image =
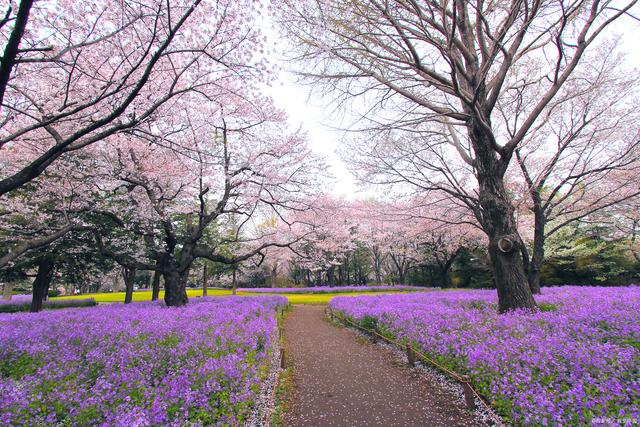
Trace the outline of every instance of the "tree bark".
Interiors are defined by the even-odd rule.
[[[277,282],[278,265],[275,262],[271,267],[271,288],[276,288]]]
[[[45,257],[40,259],[38,263],[38,271],[35,279],[32,285],[32,300],[30,310],[32,312],[41,312],[44,299],[44,297],[48,291],[52,280],[55,266],[53,261],[49,258]]]
[[[452,265],[462,249],[463,248],[458,248],[446,261],[442,266],[442,270],[441,275],[442,279],[442,283],[445,288],[449,288],[452,287],[452,282],[450,273],[451,271]]]
[[[533,294],[541,294],[541,283],[540,270],[544,259],[545,253],[544,249],[545,237],[544,233],[545,223],[544,217],[540,214],[536,213],[535,218],[534,233],[534,237],[532,255],[528,265],[527,275],[530,289]]]
[[[544,238],[539,240],[534,238],[533,243],[533,252],[531,256],[531,260],[529,262],[529,268],[527,272],[527,278],[529,281],[529,288],[531,289],[531,293],[538,296],[541,292],[540,287],[540,270],[542,266],[542,262],[544,261]]]
[[[236,272],[235,265],[232,272],[232,295],[236,295],[237,284],[236,277]]]
[[[503,178],[505,170],[502,162],[498,161],[494,153],[484,149],[489,147],[490,142],[484,141],[476,151],[477,159],[476,164],[478,169],[479,201],[482,208],[482,225],[489,238],[489,244],[488,251],[492,265],[499,303],[499,309],[501,313],[520,308],[535,308],[536,304],[531,293],[526,275],[521,251],[524,246],[517,230],[514,214],[514,208],[508,197]],[[472,130],[476,140],[487,136],[479,136],[477,130]]]
[[[163,274],[165,285],[165,295],[164,300],[167,306],[174,306],[176,307],[185,305],[188,303],[188,299],[186,290],[189,273],[189,269],[181,273],[176,269],[171,269]]]
[[[449,269],[445,268],[444,267],[441,271],[441,286],[444,288],[450,288],[452,287],[452,283],[451,278],[449,273]]]
[[[382,263],[380,250],[376,247],[374,247],[372,251],[374,263],[374,267],[376,279],[376,283],[379,285],[383,284],[382,283],[382,279],[381,266]]]
[[[21,0],[17,12],[13,30],[11,32],[1,59],[0,60],[0,105],[2,104],[6,88],[8,84],[19,50],[19,46],[26,28],[31,8],[33,4],[33,0]]]
[[[125,284],[125,298],[124,303],[128,304],[132,302],[133,291],[134,281],[137,270],[124,267],[123,266],[122,273]]]
[[[203,272],[202,283],[203,291],[202,296],[207,296],[208,294],[208,273],[206,260],[203,264]]]
[[[160,272],[156,270],[153,274],[152,285],[152,301],[155,301],[159,299],[160,283],[161,274]]]

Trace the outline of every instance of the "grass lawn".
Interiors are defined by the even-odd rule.
[[[352,296],[378,294],[407,293],[404,291],[389,291],[365,292],[331,293],[320,294],[280,293],[273,293],[287,297],[290,304],[327,304],[330,299],[336,296]],[[56,300],[86,298],[93,298],[99,303],[103,303],[124,302],[125,292],[116,292],[114,293],[102,293],[74,295],[52,298],[50,300]],[[151,290],[145,290],[143,291],[135,291],[133,294],[133,301],[151,301]],[[226,296],[231,295],[231,290],[208,289],[208,296]],[[188,298],[198,297],[202,296],[202,289],[187,289]],[[270,293],[264,293],[238,292],[238,295],[242,296],[254,295],[252,296],[267,295],[273,295]],[[164,291],[160,291],[160,299],[164,298]]]

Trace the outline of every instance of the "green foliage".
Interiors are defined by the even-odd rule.
[[[545,312],[554,312],[558,311],[558,307],[554,304],[550,303],[539,303],[538,306],[539,310]]]
[[[598,227],[576,227],[564,229],[547,240],[545,250],[547,255],[541,270],[542,281],[546,285],[576,284],[595,285],[618,285],[622,283],[630,283],[640,278],[640,262],[633,255],[631,248],[633,243],[627,239],[605,239],[606,232]]]
[[[55,289],[49,289],[48,292],[48,296],[49,298],[53,297],[57,297],[60,296],[61,292],[59,290]]]
[[[364,316],[360,321],[360,325],[364,328],[370,330],[377,330],[378,327],[378,323],[377,318],[370,316]]]
[[[42,364],[42,358],[38,357],[32,357],[25,353],[20,353],[22,354],[5,357],[0,360],[0,375],[3,377],[10,378],[17,381],[25,376],[34,374]]]
[[[479,289],[480,288],[491,288],[495,287],[492,272],[488,260],[488,256],[484,248],[477,248],[472,250],[466,249],[461,250],[452,266],[452,283],[454,287]]]

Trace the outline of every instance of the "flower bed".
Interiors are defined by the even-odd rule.
[[[267,293],[286,293],[303,294],[339,293],[362,292],[375,292],[398,291],[417,291],[432,290],[435,288],[430,288],[411,286],[316,286],[318,287],[292,288],[239,288],[238,291],[244,292]]]
[[[276,332],[276,308],[287,304],[286,298],[275,296],[258,297],[203,298],[180,308],[167,308],[158,303],[102,306],[85,310],[64,310],[31,314],[0,314],[0,425],[87,425],[134,426],[161,425],[240,425],[249,415],[260,382],[265,373]]]
[[[0,313],[11,313],[29,311],[30,309],[32,297],[31,295],[16,295],[10,300],[0,300]],[[98,302],[93,298],[76,298],[78,299],[54,300],[47,300],[43,302],[43,309],[57,309],[79,307],[89,307],[96,306]]]
[[[11,299],[7,300],[0,298],[0,305],[7,304],[29,304],[31,303],[32,295],[20,294],[18,295],[12,295]]]
[[[537,300],[542,310],[538,312],[517,311],[502,315],[497,314],[497,298],[494,291],[461,291],[377,296],[337,297],[329,302],[332,308],[369,327],[376,327],[383,333],[414,345],[422,351],[458,373],[470,375],[475,386],[505,419],[518,425],[629,425],[640,420],[640,286],[622,288],[578,287],[545,288]]]

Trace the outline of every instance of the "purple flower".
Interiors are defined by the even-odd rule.
[[[537,298],[542,310],[537,312],[518,311],[498,316],[495,291],[459,291],[334,298],[330,302],[331,307],[358,321],[371,323],[373,318],[378,328],[406,342],[412,343],[423,352],[461,374],[470,375],[476,387],[506,419],[520,425],[552,425],[557,426],[590,425],[600,419],[619,420],[623,411],[625,419],[640,419],[640,286],[611,288],[573,287],[543,288],[543,295]]]
[[[29,314],[0,314],[0,404],[1,422],[6,425],[95,425],[124,426],[228,424],[240,423],[247,417],[269,356],[271,345],[276,335],[276,309],[288,303],[283,296],[201,298],[182,308],[167,308],[158,303],[138,303],[127,306],[116,305]]]

